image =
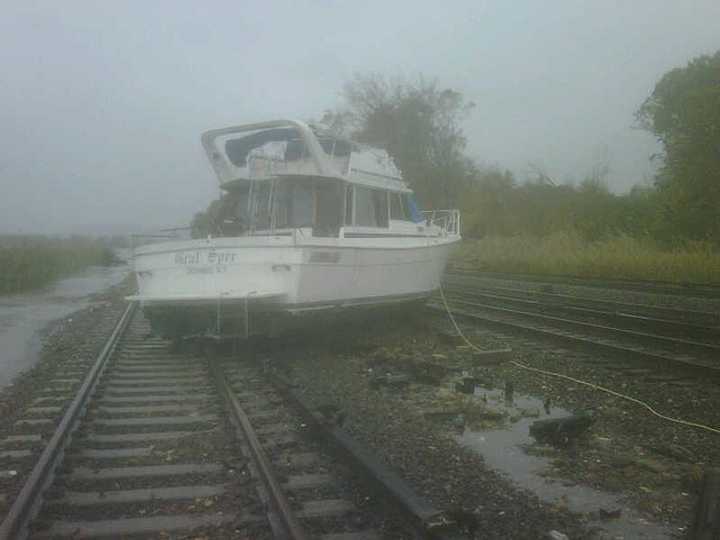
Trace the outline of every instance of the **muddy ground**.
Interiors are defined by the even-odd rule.
[[[537,538],[554,529],[574,538],[593,537],[593,533],[582,529],[583,522],[592,528],[599,522],[615,520],[633,510],[669,535],[681,537],[689,527],[703,471],[720,457],[720,447],[714,434],[665,422],[632,403],[551,377],[542,377],[502,362],[496,365],[481,365],[485,360],[451,335],[445,318],[426,314],[396,313],[334,328],[276,344],[265,357],[297,384],[299,389],[317,405],[342,410],[343,427],[375,448],[381,456],[438,506],[472,512],[490,538]],[[486,397],[501,392],[510,381],[516,394],[533,396],[543,405],[592,416],[591,426],[576,437],[555,441],[532,442],[525,451],[551,459],[551,466],[543,473],[564,483],[589,486],[620,495],[618,506],[592,508],[583,513],[571,515],[562,499],[553,504],[543,503],[526,491],[514,488],[509,479],[487,468],[482,457],[457,443],[462,433],[502,429],[523,418],[541,418],[543,406],[504,414],[491,406]],[[714,405],[720,402],[720,390],[711,383],[638,379],[602,367],[603,358],[567,350],[554,350],[550,345],[463,325],[472,339],[484,349],[513,348],[508,358],[612,388],[644,400],[665,414],[716,426],[720,425],[720,413]],[[595,537],[634,538],[634,532],[621,535],[602,532]],[[470,380],[472,396],[463,387]]]
[[[462,372],[462,360],[455,344],[446,342],[419,313],[396,312],[392,314],[342,322],[313,333],[307,332],[301,337],[276,341],[259,356],[295,383],[299,391],[314,404],[324,410],[336,410],[344,428],[355,437],[369,444],[387,464],[396,470],[437,507],[459,513],[478,527],[478,538],[543,538],[552,531],[562,532],[572,538],[592,538],[584,526],[582,516],[573,515],[563,507],[543,503],[531,494],[513,487],[504,477],[485,466],[481,457],[459,445],[453,437],[459,427],[454,423],[459,413],[475,425],[499,420],[495,417],[488,418],[465,394],[444,391],[440,385]]]

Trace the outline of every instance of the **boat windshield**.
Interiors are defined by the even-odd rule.
[[[345,197],[345,183],[339,180],[313,177],[292,177],[246,182],[228,191],[222,199],[218,231],[222,236],[237,236],[247,234],[257,234],[262,235],[286,232],[299,228],[311,228],[313,236],[338,236],[343,218],[343,208]]]
[[[337,236],[341,225],[344,195],[344,183],[338,180],[321,178],[304,177],[300,178],[281,178],[274,180],[274,190],[273,194],[271,228],[277,230],[299,228],[312,228],[312,236]]]
[[[237,178],[258,179],[266,179],[273,176],[286,174],[315,175],[321,172],[305,140],[300,137],[294,128],[277,128],[235,135],[225,141],[224,148],[229,164],[238,170],[233,176]],[[324,159],[342,174],[347,173],[352,147],[350,141],[329,137],[318,137],[318,148],[324,153]]]
[[[274,228],[279,229],[299,228],[312,227],[314,215],[313,186],[312,180],[303,178],[292,181],[277,181],[274,194],[274,210],[273,214],[274,222]]]

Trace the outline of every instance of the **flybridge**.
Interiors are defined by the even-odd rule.
[[[402,180],[401,173],[384,150],[369,147],[344,139],[317,133],[305,123],[291,120],[274,121],[212,130],[202,135],[202,143],[222,187],[229,187],[245,180],[261,180],[281,176],[305,176],[328,177],[376,188],[409,193],[409,188]]]
[[[212,130],[202,135],[202,142],[222,187],[226,191],[221,200],[218,219],[213,234],[219,236],[260,235],[269,236],[307,234],[316,237],[399,236],[415,235],[428,236],[428,230],[421,223],[440,226],[433,234],[459,234],[459,217],[457,212],[445,211],[424,216],[419,212],[412,193],[386,152],[317,132],[301,121],[279,120]],[[386,231],[394,221],[396,231]]]

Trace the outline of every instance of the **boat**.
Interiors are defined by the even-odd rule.
[[[137,280],[137,294],[128,298],[139,302],[156,333],[174,339],[191,336],[242,337],[264,332],[282,317],[353,308],[424,301],[439,287],[451,246],[460,240],[460,213],[456,210],[419,211],[410,188],[386,152],[326,133],[297,120],[279,120],[211,130],[202,135],[201,142],[220,184],[222,196],[207,231],[166,232],[133,248],[134,273]]]

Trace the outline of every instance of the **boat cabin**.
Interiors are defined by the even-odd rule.
[[[313,132],[307,125],[291,122],[273,122],[252,130],[209,132],[202,139],[224,191],[217,225],[218,233],[223,236],[291,235],[298,229],[303,236],[326,237],[427,236],[426,219],[417,209],[412,192],[402,180],[400,174],[384,151],[362,146],[350,141]]]
[[[425,221],[416,206],[411,192],[387,190],[351,183],[335,178],[304,176],[281,176],[274,178],[239,182],[225,188],[226,192],[222,198],[218,227],[222,236],[257,235],[290,235],[294,229],[300,229],[309,236],[320,237],[356,236],[362,233],[378,235],[390,234],[390,229],[411,229],[415,234]]]

